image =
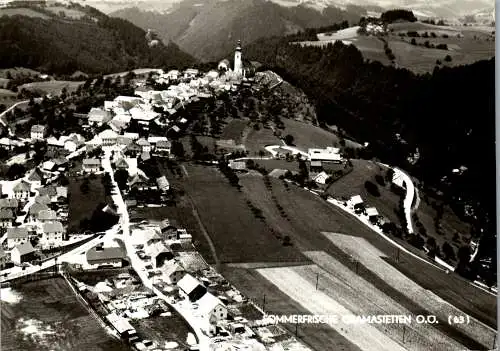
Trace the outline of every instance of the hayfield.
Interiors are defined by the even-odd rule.
[[[341,234],[329,233],[323,234],[333,243],[381,278],[389,285],[406,296],[409,299],[420,306],[424,311],[434,315],[446,325],[449,316],[460,315],[464,315],[461,311],[455,307],[447,303],[438,296],[439,292],[433,293],[436,288],[431,291],[427,289],[425,285],[421,286],[399,271],[386,260],[387,256],[381,251],[372,246],[367,240],[353,237]],[[481,346],[487,348],[493,345],[495,332],[474,319],[470,319],[470,323],[454,325],[455,333],[450,334],[462,341],[467,348],[477,349]],[[490,296],[490,308],[496,308],[496,304],[494,296]],[[418,264],[414,261],[412,270],[417,271]],[[403,258],[403,261],[407,262],[408,258]],[[463,290],[456,290],[463,294]]]
[[[238,288],[243,294],[252,300],[262,308],[269,314],[289,315],[296,314],[306,314],[310,313],[307,309],[284,293],[275,287],[276,286],[266,279],[254,269],[231,267],[225,266],[222,272],[225,278]],[[349,350],[358,351],[360,349],[350,342],[343,336],[329,326],[322,324],[301,324],[298,328],[298,337],[309,346],[315,350]],[[283,326],[292,333],[295,333],[295,324],[284,324]]]
[[[0,17],[5,15],[6,16],[13,16],[18,15],[37,18],[45,19],[49,19],[49,16],[46,15],[32,9],[26,8],[2,8],[4,9],[0,9]]]
[[[80,187],[83,182],[83,179],[69,178],[68,192],[69,200],[69,219],[68,228],[72,229],[78,232],[80,227],[80,222],[86,218],[90,219],[93,212],[99,204],[106,201],[106,197],[100,176],[92,179],[89,178],[89,190],[87,194],[82,193]]]
[[[74,19],[79,19],[84,16],[85,16],[85,13],[79,10],[75,9],[70,9],[63,6],[50,6],[45,8],[47,9],[47,10],[52,12],[57,15],[58,15],[62,12],[64,13],[64,17]]]
[[[235,140],[236,144],[240,144],[242,139],[243,133],[248,124],[247,120],[236,119],[232,119],[224,128],[220,137],[220,139],[227,140],[227,139],[231,139]]]
[[[274,135],[272,129],[262,128],[258,130],[251,129],[246,139],[244,144],[250,155],[256,155],[260,150],[268,154],[264,147],[267,145],[275,145],[281,143],[278,137]]]
[[[281,160],[275,159],[263,160],[257,159],[253,162],[258,165],[265,168],[269,172],[273,170],[274,169],[284,169],[289,170],[293,172],[298,172],[299,170],[298,162],[294,160],[289,162],[285,160]]]
[[[50,80],[52,81],[47,81],[27,83],[20,86],[17,88],[20,90],[24,89],[31,90],[43,91],[47,94],[51,94],[56,95],[60,94],[63,88],[67,89],[68,93],[76,91],[77,87],[85,82],[73,81],[66,81]]]
[[[336,198],[349,198],[355,195],[360,195],[367,205],[371,207],[376,207],[380,214],[386,217],[391,221],[397,224],[402,224],[395,211],[399,209],[399,201],[400,197],[390,190],[390,184],[388,183],[383,187],[375,181],[375,176],[378,175],[385,177],[386,172],[386,168],[378,165],[370,161],[362,160],[351,160],[354,167],[352,171],[330,185],[327,190],[328,194]],[[378,186],[381,196],[379,197],[374,196],[367,191],[364,185],[366,181],[370,181]]]
[[[244,193],[231,186],[220,172],[214,168],[205,167],[194,165],[185,165],[189,176],[185,180],[185,191],[189,194],[204,225],[213,242],[219,258],[221,262],[234,262],[299,261],[305,258],[292,246],[283,246],[280,240],[276,239],[268,226],[256,217],[249,208]]]
[[[1,350],[35,350],[39,351],[48,350],[85,350],[106,351],[111,350],[115,351],[128,350],[121,342],[109,336],[96,320],[86,310],[80,303],[67,284],[62,278],[54,278],[25,284],[14,290],[22,297],[20,303],[14,304],[2,302],[1,307]]]
[[[176,341],[180,346],[172,350],[183,350],[190,347],[186,342],[188,333],[191,331],[185,320],[176,313],[172,313],[172,316],[168,317],[156,316],[145,319],[133,320],[131,323],[136,329],[139,335],[142,335],[146,338],[156,343],[157,345],[162,346],[167,342]]]

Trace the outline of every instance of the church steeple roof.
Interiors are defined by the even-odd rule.
[[[241,40],[239,40],[237,41],[237,45],[236,49],[237,51],[241,51]]]

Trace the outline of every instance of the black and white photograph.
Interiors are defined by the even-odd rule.
[[[496,122],[495,59],[496,20],[494,0],[0,0],[0,351],[498,351],[497,328],[497,180],[500,174],[496,156]]]

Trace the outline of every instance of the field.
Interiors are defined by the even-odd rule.
[[[107,334],[97,321],[87,312],[74,295],[72,291],[62,278],[54,278],[25,284],[15,289],[14,293],[19,295],[21,299],[18,303],[1,303],[1,329],[2,333],[1,344],[1,350],[35,350],[39,351],[48,350],[85,350],[106,351],[111,350],[115,351],[128,350],[125,346]]]
[[[35,82],[24,84],[18,87],[19,91],[23,89],[31,90],[35,90],[44,92],[47,94],[51,94],[56,95],[60,94],[63,88],[66,88],[69,93],[76,91],[79,85],[81,85],[85,82],[71,81],[62,81],[53,80],[49,81]]]
[[[69,178],[68,192],[69,200],[69,221],[68,228],[72,229],[79,233],[81,221],[86,218],[90,219],[95,208],[101,203],[106,201],[104,190],[100,177],[92,179],[89,178],[90,186],[89,185],[90,191],[86,194],[81,192],[80,187],[84,180],[82,179]]]
[[[85,13],[81,11],[74,9],[69,9],[63,6],[50,6],[45,8],[53,13],[59,16],[60,12],[64,12],[64,17],[74,19],[79,19],[84,16],[85,16]]]
[[[240,144],[242,139],[243,133],[248,124],[248,121],[243,119],[233,119],[225,126],[220,137],[220,139],[224,140],[231,139],[235,140],[235,144]]]
[[[246,139],[244,144],[250,155],[257,155],[261,150],[267,154],[269,153],[263,148],[267,145],[275,145],[280,143],[279,138],[274,135],[272,129],[262,128],[258,130],[251,129]]]
[[[367,205],[371,207],[376,207],[380,214],[386,217],[391,221],[397,224],[401,224],[399,219],[395,211],[399,209],[399,196],[394,193],[390,190],[390,185],[382,186],[375,181],[375,176],[378,174],[384,177],[386,173],[386,169],[379,166],[370,161],[362,160],[351,160],[354,167],[353,171],[344,176],[330,185],[327,190],[327,193],[338,199],[345,197],[349,198],[355,195],[360,195]],[[378,186],[381,196],[376,197],[367,192],[364,185],[365,181],[370,181]]]
[[[20,101],[22,101],[17,98],[17,94],[9,90],[5,89],[0,89],[0,104],[6,105],[6,109],[7,108],[11,106]]]
[[[260,166],[265,168],[269,172],[273,170],[274,169],[284,169],[289,170],[293,172],[298,172],[299,170],[298,162],[297,161],[293,161],[289,162],[285,160],[272,159],[266,160],[262,160],[256,159],[258,160],[254,160],[254,163],[259,165]]]
[[[0,9],[0,17],[5,15],[8,16],[12,16],[19,15],[23,16],[39,18],[44,19],[49,19],[49,16],[46,15],[34,10],[27,8],[2,8],[4,9]]]
[[[137,330],[138,334],[144,336],[144,337],[157,343],[157,345],[162,346],[167,342],[176,341],[180,346],[174,350],[183,350],[190,347],[186,342],[188,333],[191,331],[185,321],[176,313],[172,313],[172,316],[168,317],[156,316],[132,321],[131,323]]]
[[[388,41],[389,45],[395,56],[396,66],[409,69],[416,73],[432,72],[436,64],[436,60],[440,60],[443,65],[452,66],[470,64],[477,61],[494,57],[495,51],[494,38],[491,34],[493,27],[436,26],[419,22],[413,23],[395,23],[388,26],[393,31],[385,37]],[[302,42],[301,45],[323,46],[338,40],[343,41],[345,45],[353,44],[361,51],[366,59],[380,62],[387,65],[391,63],[385,54],[383,42],[374,36],[361,36],[356,33],[357,27],[353,27],[333,33],[318,33],[318,41]],[[408,31],[416,31],[421,35],[426,31],[430,36],[431,32],[436,34],[437,38],[415,38],[417,43],[422,44],[427,41],[433,44],[448,44],[448,50],[443,50],[410,45],[411,38],[406,36]],[[444,62],[444,57],[449,54],[453,60],[448,63]],[[404,33],[405,37],[399,37],[400,33]],[[444,39],[443,35],[448,36]]]

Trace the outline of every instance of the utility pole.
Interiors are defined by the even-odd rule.
[[[405,340],[405,335],[406,329],[404,324],[403,326],[403,339],[402,341],[404,344]]]
[[[298,324],[296,321],[295,326],[295,335],[297,338],[298,334]]]
[[[319,277],[319,273],[317,273],[316,279],[317,277],[316,282],[316,290],[318,290]]]
[[[263,308],[262,308],[265,313],[266,296],[265,293],[263,296]]]
[[[396,262],[399,262],[400,258],[400,250],[401,249],[397,248],[396,258]]]
[[[495,349],[497,335],[495,332],[492,346],[492,349]]]

